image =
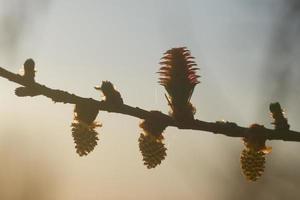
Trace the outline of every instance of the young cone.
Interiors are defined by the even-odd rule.
[[[262,176],[263,173],[265,168],[265,153],[261,151],[256,151],[252,149],[244,149],[241,154],[240,163],[241,161],[241,166],[243,173],[247,180],[254,181],[255,181]]]
[[[247,180],[251,181],[255,181],[259,179],[262,175],[264,171],[265,167],[265,161],[266,163],[265,155],[271,152],[271,148],[270,147],[266,147],[265,143],[266,139],[261,135],[260,134],[260,130],[264,128],[263,126],[256,124],[251,125],[251,126],[247,135],[247,137],[243,138],[244,143],[246,148],[242,151],[240,159],[242,171]]]
[[[172,110],[172,115],[177,121],[182,122],[187,122],[194,119],[195,109],[190,102],[191,97],[195,86],[199,83],[198,78],[199,77],[196,73],[196,63],[193,61],[194,57],[192,57],[189,50],[185,47],[178,48],[173,48],[165,52],[160,63],[162,65],[158,73],[160,74],[159,83],[167,89],[168,96],[166,96],[169,104]]]
[[[98,134],[95,130],[95,128],[101,126],[98,124],[94,123],[89,125],[81,121],[77,121],[75,120],[72,124],[72,135],[74,140],[76,151],[77,152],[79,156],[85,156],[89,153],[94,150],[94,149],[97,144],[98,139],[99,141]]]
[[[159,119],[158,117],[153,117],[154,118],[149,118],[143,121],[140,125],[144,132],[140,134],[139,140],[139,147],[143,157],[144,165],[149,169],[154,168],[158,165],[161,164],[162,160],[164,160],[167,154],[166,155],[167,148],[166,148],[164,143],[163,142],[164,137],[163,137],[162,133],[166,127]],[[157,111],[151,111],[153,115],[154,116],[161,114]]]
[[[162,140],[163,140],[163,137],[157,137],[157,136],[145,133],[141,133],[139,139],[139,147],[143,157],[144,165],[147,166],[148,169],[154,168],[158,165],[161,164],[162,160],[164,160],[166,156],[166,150],[167,150]]]
[[[89,104],[84,105],[82,104],[78,104],[75,106],[74,113],[74,119],[72,125],[71,123],[72,130],[72,134],[75,144],[76,152],[77,152],[79,156],[84,156],[91,152],[95,147],[97,145],[98,137],[98,133],[94,130],[98,127],[101,127],[101,125],[94,121],[98,113],[98,109],[95,107]]]

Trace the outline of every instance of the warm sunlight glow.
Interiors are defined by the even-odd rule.
[[[0,0],[0,73],[12,72],[23,79],[18,83],[0,77],[0,200],[164,200],[264,200],[299,199],[300,172],[299,142],[290,142],[298,138],[300,105],[300,76],[299,69],[300,57],[299,0],[250,1],[224,0],[209,1],[205,0],[98,1],[20,0]],[[59,90],[68,91],[71,97],[64,102],[62,96],[68,96]],[[259,134],[267,129],[279,135]],[[80,97],[88,98],[92,104],[84,102]],[[269,106],[272,102],[273,110],[268,116]],[[43,88],[45,93],[35,92]],[[226,135],[218,130],[227,130]],[[60,94],[51,99],[53,93]],[[100,106],[107,109],[99,111]],[[200,125],[203,129],[194,129]]]

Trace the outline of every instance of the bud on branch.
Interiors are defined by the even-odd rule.
[[[261,177],[265,167],[265,156],[272,149],[265,146],[266,140],[300,141],[300,133],[295,131],[290,130],[290,126],[279,103],[274,103],[270,104],[270,110],[272,114],[274,129],[268,129],[261,125],[255,124],[248,128],[239,126],[233,122],[207,122],[194,119],[195,109],[190,101],[195,86],[199,83],[198,78],[196,65],[189,51],[185,46],[168,50],[164,55],[160,64],[162,65],[159,70],[160,78],[159,83],[164,86],[167,92],[166,98],[171,109],[170,116],[158,111],[149,111],[124,104],[120,92],[116,90],[112,83],[108,81],[103,81],[101,86],[95,87],[96,90],[101,90],[104,96],[104,100],[98,101],[91,98],[86,98],[78,96],[62,90],[52,89],[40,84],[35,81],[35,64],[32,59],[28,59],[24,64],[24,75],[15,74],[1,67],[0,68],[0,76],[18,84],[23,85],[15,90],[15,94],[21,97],[42,95],[51,99],[55,102],[75,104],[72,132],[77,153],[81,156],[86,155],[92,151],[97,144],[98,138],[98,133],[94,130],[101,125],[95,121],[99,111],[105,111],[123,114],[143,119],[140,125],[143,131],[140,136],[139,141],[139,145],[143,158],[144,163],[149,169],[157,166],[166,158],[166,149],[163,142],[163,132],[169,125],[181,129],[199,130],[231,137],[243,138],[245,148],[242,152],[240,161],[243,173],[248,180],[254,181]]]

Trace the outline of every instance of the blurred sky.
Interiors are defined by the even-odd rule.
[[[292,129],[299,130],[299,79],[299,15],[288,15],[291,9],[285,0],[216,0],[212,1],[196,0],[128,0],[92,1],[24,0],[0,0],[0,66],[15,72],[19,70],[26,59],[30,57],[37,61],[37,81],[50,87],[66,90],[82,96],[100,99],[100,94],[92,88],[103,80],[109,80],[119,89],[126,104],[168,112],[163,88],[157,84],[158,62],[164,52],[173,47],[188,46],[200,67],[201,83],[195,89],[192,102],[197,108],[196,118],[208,121],[224,120],[234,121],[243,126],[258,122],[270,127],[271,120],[268,111],[268,104],[274,101],[280,101],[287,112]],[[137,142],[140,132],[138,119],[126,116],[101,112],[97,120],[104,124],[99,130],[100,143],[88,157],[81,158],[76,154],[70,129],[73,106],[54,103],[44,97],[28,98],[18,98],[13,94],[17,85],[0,78],[0,185],[6,186],[0,189],[0,200],[29,199],[85,200],[108,199],[188,199],[193,200],[242,199],[254,194],[256,199],[299,199],[300,194],[296,186],[300,184],[299,172],[295,171],[300,165],[296,152],[300,150],[300,144],[285,142],[269,142],[274,152],[268,157],[266,173],[258,184],[249,183],[240,175],[239,155],[243,147],[241,140],[195,131],[188,131],[169,128],[164,132],[168,149],[166,160],[155,169],[149,170],[143,165]],[[281,39],[288,38],[289,52],[273,52],[274,45],[281,45]],[[292,19],[296,21],[283,29],[290,34],[276,35],[281,26]],[[282,65],[274,65],[278,60],[285,61]],[[288,66],[287,77],[281,76]]]

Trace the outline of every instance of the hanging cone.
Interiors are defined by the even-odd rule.
[[[76,121],[74,121],[71,126],[72,126],[72,134],[75,144],[76,151],[79,155],[80,156],[84,156],[93,151],[95,147],[97,144],[98,138],[98,134],[95,130],[95,128],[100,126],[100,125],[95,123],[90,125],[85,124],[87,123]]]
[[[263,126],[256,124],[252,124],[254,125],[251,125],[249,130],[247,134],[246,133],[247,137],[243,138],[245,149],[242,151],[240,159],[241,167],[243,173],[247,180],[251,181],[255,181],[259,179],[262,175],[264,171],[265,167],[265,161],[266,163],[265,155],[271,152],[271,147],[266,147],[265,143],[266,139],[260,134],[260,130],[264,128]]]
[[[265,168],[265,153],[261,151],[257,151],[248,149],[244,149],[241,154],[240,160],[243,173],[246,178],[251,181],[255,181],[262,176],[263,173]]]
[[[91,104],[78,104],[75,106],[74,113],[74,119],[72,125],[71,123],[72,130],[71,128],[73,139],[74,139],[76,151],[79,155],[80,156],[84,156],[93,151],[95,147],[97,144],[98,138],[98,134],[95,129],[98,127],[101,127],[101,125],[94,121],[98,113],[98,111],[97,107]]]
[[[172,115],[177,121],[182,122],[188,122],[194,119],[195,109],[190,102],[191,97],[195,86],[199,83],[198,78],[199,77],[196,73],[196,63],[193,61],[194,57],[192,57],[189,50],[185,47],[181,47],[179,48],[173,48],[167,51],[162,59],[160,63],[162,66],[158,73],[160,74],[159,83],[167,89],[168,96],[166,96],[167,99],[172,111]]]
[[[163,136],[159,136],[159,137],[149,134],[143,133],[142,132],[139,138],[139,147],[143,157],[144,165],[147,166],[148,169],[154,168],[158,165],[161,164],[162,160],[164,160],[167,154],[166,153],[166,149],[165,145],[162,140],[163,140]]]

